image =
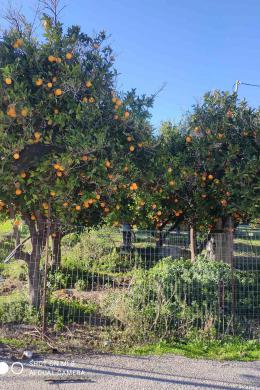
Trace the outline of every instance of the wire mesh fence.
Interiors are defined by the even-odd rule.
[[[32,324],[45,325],[58,330],[66,326],[89,326],[105,328],[118,328],[132,333],[145,335],[151,332],[161,337],[171,335],[183,335],[195,330],[217,334],[238,334],[247,337],[259,337],[260,331],[260,230],[241,226],[233,233],[223,233],[216,236],[198,235],[196,242],[197,257],[195,262],[191,262],[189,233],[185,231],[172,231],[128,230],[105,228],[87,230],[56,226],[48,231],[47,225],[35,225],[29,229],[23,225],[18,226],[13,230],[0,234],[0,326],[13,326],[21,324]]]

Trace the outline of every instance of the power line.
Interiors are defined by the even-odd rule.
[[[238,89],[240,85],[244,85],[249,86],[256,87],[260,88],[260,84],[255,84],[242,82],[239,80],[237,80],[235,84],[233,86],[234,92],[238,92]]]

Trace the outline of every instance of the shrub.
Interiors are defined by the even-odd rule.
[[[152,335],[159,337],[165,337],[174,335],[185,336],[194,329],[200,329],[205,332],[210,332],[214,330],[220,331],[224,329],[229,331],[232,323],[232,275],[230,266],[224,263],[211,261],[199,256],[194,264],[189,260],[173,260],[169,258],[165,258],[149,270],[137,270],[133,272],[130,288],[126,290],[111,292],[102,305],[103,313],[115,321],[119,321],[131,335],[147,339]],[[254,282],[247,274],[240,271],[236,273],[236,286],[239,291],[243,291],[245,286]],[[236,303],[236,307],[240,309],[245,304],[241,296]]]

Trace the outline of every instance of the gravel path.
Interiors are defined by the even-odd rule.
[[[0,375],[0,390],[54,390],[109,389],[123,390],[128,389],[140,390],[145,389],[153,390],[164,389],[192,390],[207,389],[219,390],[238,389],[260,389],[260,361],[252,362],[222,362],[190,359],[173,355],[166,355],[159,357],[139,357],[108,355],[86,355],[82,357],[73,358],[69,356],[56,355],[46,358],[23,362],[23,372],[19,374],[12,373],[10,368],[8,373]],[[21,365],[15,363],[12,370],[16,372],[21,371]],[[7,362],[11,368],[12,361]]]

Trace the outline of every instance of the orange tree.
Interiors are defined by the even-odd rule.
[[[32,253],[20,251],[15,255],[28,263],[29,277],[30,302],[35,306],[39,306],[40,262],[46,241],[48,213],[50,218],[50,229],[54,243],[54,262],[58,262],[60,255],[59,249],[63,225],[74,226],[78,224],[88,226],[100,223],[116,206],[115,198],[120,191],[132,193],[136,191],[152,137],[148,120],[148,111],[153,99],[145,96],[138,97],[134,90],[124,94],[116,93],[115,82],[116,71],[113,66],[114,59],[112,49],[105,44],[105,36],[103,32],[92,38],[82,32],[75,25],[64,32],[61,24],[45,14],[43,20],[45,31],[43,40],[38,40],[33,36],[30,24],[26,24],[24,28],[11,28],[5,32],[0,43],[0,203],[1,214],[22,218],[29,228],[32,246]]]
[[[205,94],[203,102],[194,106],[192,111],[178,128],[169,123],[164,123],[160,137],[160,146],[157,151],[153,167],[153,179],[145,199],[146,214],[150,217],[152,223],[159,229],[166,226],[174,227],[184,223],[191,228],[191,239],[194,243],[195,250],[194,230],[202,231],[221,232],[232,229],[241,221],[247,221],[259,215],[259,113],[249,107],[245,101],[239,101],[236,95],[217,91]]]

